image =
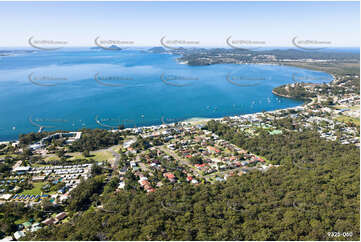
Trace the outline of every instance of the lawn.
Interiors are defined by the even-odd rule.
[[[43,164],[33,163],[30,165],[33,167],[44,167],[49,166],[47,164]]]
[[[74,152],[72,153],[65,153],[67,154],[65,155],[70,157],[69,160],[82,159],[87,159],[81,154],[83,153],[78,152]]]
[[[343,115],[340,115],[335,118],[338,121],[346,123],[349,122],[353,123],[357,126],[360,126],[360,119],[347,116]]]
[[[360,109],[360,107],[361,106],[357,105],[350,107],[342,105],[336,105],[332,107],[335,109],[349,109],[353,111]]]
[[[112,150],[116,152],[120,151],[118,150],[123,146],[119,145],[114,145],[116,146],[111,147]]]
[[[357,105],[350,108],[350,109],[354,111],[357,110],[358,110],[360,109],[360,105]]]
[[[91,151],[90,153],[90,157],[84,157],[82,153],[81,152],[77,152],[67,153],[64,155],[70,157],[67,159],[71,160],[80,159],[85,159],[89,160],[92,159],[99,162],[102,161],[110,160],[110,159],[114,158],[111,152],[104,150],[101,150],[97,151]],[[60,159],[57,155],[53,154],[48,156],[43,160],[47,161],[60,160]],[[115,150],[121,146],[114,146],[116,147],[112,148],[114,150]]]
[[[34,188],[30,190],[26,190],[19,194],[26,195],[40,195],[42,193],[41,188],[47,183],[43,182],[36,182],[38,183],[33,183]]]
[[[57,155],[53,154],[55,155],[51,155],[47,157],[43,160],[48,161],[60,160],[60,159]]]
[[[70,158],[70,160],[79,159],[92,159],[99,162],[102,161],[106,161],[111,159],[114,158],[111,152],[103,150],[101,151],[94,151],[90,152],[90,157],[84,157],[82,153],[78,152],[74,153],[70,153],[66,154],[73,157]]]
[[[16,225],[21,224],[27,221],[29,221],[25,218],[21,218],[19,219],[14,222]]]
[[[7,156],[12,157],[16,157],[16,154],[7,154],[3,155],[0,155],[0,158],[6,158]]]
[[[96,152],[92,152],[89,154],[94,155],[92,158],[97,161],[104,161],[109,160],[113,158],[114,158],[111,152],[107,151],[99,151],[101,152],[94,151]]]

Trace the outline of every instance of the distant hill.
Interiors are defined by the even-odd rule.
[[[165,53],[169,52],[164,48],[162,47],[155,47],[148,49],[149,52],[154,53]]]
[[[109,50],[121,50],[123,49],[116,45],[112,45],[110,46],[106,47],[108,46],[100,47],[101,46],[92,47],[89,49],[96,50],[102,50],[100,49]]]

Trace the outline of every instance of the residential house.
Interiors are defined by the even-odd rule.
[[[30,230],[31,232],[35,232],[39,230],[40,228],[41,230],[41,226],[40,223],[37,222],[33,224]]]
[[[163,176],[167,178],[169,178],[167,179],[171,182],[175,182],[175,175],[173,173],[167,172],[169,173],[164,173]]]
[[[41,222],[44,224],[47,225],[52,225],[57,221],[53,218],[49,218]]]
[[[25,234],[23,231],[18,231],[14,233],[14,237],[17,241],[18,240],[26,235]]]
[[[64,219],[67,215],[65,212],[60,212],[62,213],[57,214],[55,217],[57,221],[60,221]]]
[[[29,230],[31,228],[32,224],[33,223],[31,223],[27,221],[28,222],[25,222],[22,224],[26,230]]]

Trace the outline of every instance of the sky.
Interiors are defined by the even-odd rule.
[[[0,47],[27,47],[29,37],[40,40],[66,41],[68,46],[94,46],[94,39],[99,36],[102,40],[116,40],[133,42],[135,46],[160,46],[160,40],[163,36],[168,40],[181,40],[198,42],[200,46],[213,46],[225,47],[225,40],[230,36],[236,40],[245,40],[262,42],[269,46],[292,46],[292,38],[330,42],[333,47],[358,47],[360,40],[360,2],[355,2],[0,2]]]

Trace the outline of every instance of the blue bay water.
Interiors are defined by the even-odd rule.
[[[332,81],[332,76],[326,73],[292,67],[272,65],[247,65],[225,64],[202,66],[190,66],[178,63],[175,55],[163,54],[155,54],[140,50],[108,51],[104,50],[74,49],[73,50],[43,51],[14,56],[0,57],[0,102],[3,106],[0,110],[0,140],[10,140],[17,139],[20,133],[37,132],[41,125],[47,130],[77,130],[83,128],[112,128],[123,124],[127,127],[145,126],[184,120],[194,117],[213,118],[280,109],[301,105],[301,101],[278,97],[272,94],[272,88],[295,81],[301,81],[318,83]]]

